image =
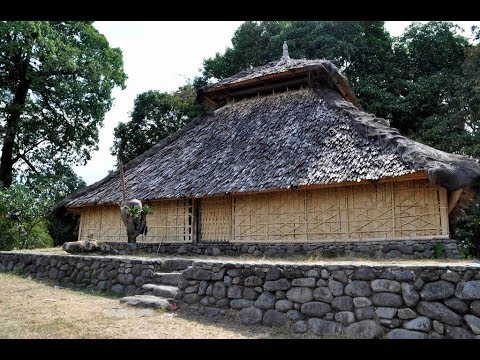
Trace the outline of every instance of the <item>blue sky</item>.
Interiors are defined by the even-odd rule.
[[[119,122],[127,122],[135,98],[138,94],[148,90],[173,91],[190,79],[199,74],[204,59],[213,56],[217,52],[223,52],[227,46],[231,46],[231,37],[242,21],[230,22],[208,22],[204,21],[190,22],[110,22],[95,22],[94,26],[106,36],[111,46],[121,48],[123,52],[124,64],[124,69],[128,76],[125,90],[115,89],[113,94],[115,101],[110,111],[106,114],[103,127],[100,131],[99,149],[92,153],[92,158],[86,165],[74,167],[75,172],[89,184],[104,178],[115,165],[115,158],[110,155],[110,148],[113,142],[113,130]],[[398,36],[411,21],[388,21],[385,26],[392,36]],[[480,21],[472,22],[461,21],[457,23],[468,32],[472,25],[480,26]]]

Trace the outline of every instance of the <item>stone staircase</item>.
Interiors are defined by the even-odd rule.
[[[166,267],[162,265],[162,271],[172,271],[170,272],[155,272],[152,278],[152,282],[142,285],[143,294],[123,297],[119,302],[135,307],[152,308],[168,310],[172,310],[171,304],[173,304],[175,297],[179,291],[178,285],[182,279],[181,272],[177,272],[189,266],[191,264],[187,264],[178,266],[169,266],[167,262]]]

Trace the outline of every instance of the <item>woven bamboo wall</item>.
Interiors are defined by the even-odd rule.
[[[425,180],[410,180],[406,181],[304,190],[263,193],[233,196],[230,204],[229,197],[202,199],[201,215],[202,241],[228,240],[238,242],[296,242],[352,240],[395,239],[449,238],[446,190]],[[209,216],[202,216],[205,211]]]
[[[187,200],[180,199],[176,200],[170,200],[158,201],[151,204],[150,205],[154,213],[147,215],[147,222],[148,230],[147,235],[142,235],[137,238],[137,242],[192,242],[191,212],[192,210],[191,201]],[[121,218],[118,206],[98,206],[81,208],[79,239],[84,240],[90,236],[98,241],[107,242],[127,242],[126,231]]]
[[[401,239],[448,238],[447,191],[422,179],[347,186],[342,186],[293,191],[285,191],[204,198],[199,201],[199,224],[202,241],[267,242],[308,242],[321,241]],[[148,235],[137,237],[137,242],[192,242],[193,205],[191,200],[164,200],[151,203],[153,214],[147,216]],[[96,240],[108,242],[126,242],[125,229],[121,220],[118,206],[82,207],[79,239],[86,239],[90,234]]]

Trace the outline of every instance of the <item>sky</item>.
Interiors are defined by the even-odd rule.
[[[126,22],[100,21],[93,23],[99,32],[105,35],[111,47],[118,47],[123,51],[124,70],[128,77],[125,90],[117,89],[113,91],[114,102],[112,108],[106,113],[103,126],[99,133],[99,150],[92,152],[92,159],[83,166],[75,166],[73,170],[89,184],[102,179],[114,168],[115,157],[110,154],[110,148],[113,143],[113,131],[118,122],[127,122],[136,96],[141,93],[150,90],[158,90],[164,92],[173,91],[191,79],[200,74],[202,65],[204,59],[213,56],[218,52],[223,53],[226,48],[231,46],[231,38],[242,21],[210,21],[182,22],[178,21],[136,22]],[[387,21],[385,27],[392,36],[399,36],[412,21]],[[465,35],[470,35],[469,29],[473,25],[480,26],[480,22],[457,21],[456,23],[467,31]]]

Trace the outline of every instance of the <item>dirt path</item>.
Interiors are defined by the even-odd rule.
[[[180,312],[174,315],[148,309],[134,309],[119,303],[118,299],[106,297],[69,289],[59,288],[27,278],[0,272],[0,339],[17,338],[29,339],[42,338],[48,339],[65,338],[121,338],[174,339],[184,338],[188,339],[199,338],[207,339],[279,338],[290,337],[295,334],[283,333],[258,326],[253,328],[229,322],[214,323],[205,317],[197,317]]]

